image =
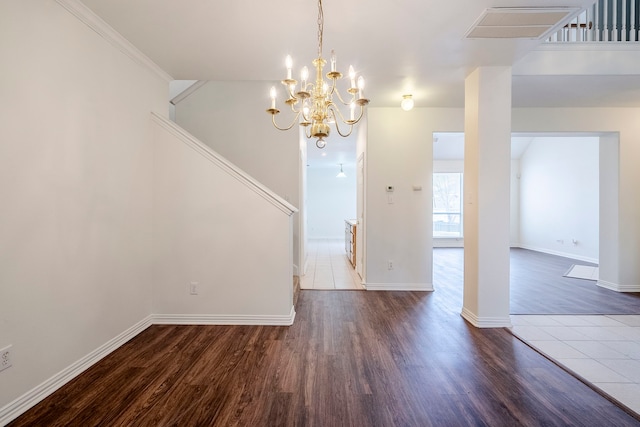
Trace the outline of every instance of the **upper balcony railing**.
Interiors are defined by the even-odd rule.
[[[598,0],[594,5],[583,11],[569,23],[555,33],[550,36],[547,42],[634,42],[639,41],[640,21],[640,0]]]

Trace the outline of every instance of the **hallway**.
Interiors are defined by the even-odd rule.
[[[307,248],[308,254],[308,262],[306,274],[302,276],[300,281],[301,289],[364,290],[359,276],[349,262],[346,255],[344,244],[344,240],[338,239],[309,239]]]

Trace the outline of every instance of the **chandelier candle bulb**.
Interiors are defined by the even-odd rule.
[[[285,58],[285,63],[287,71],[287,80],[291,80],[292,76],[292,59],[290,55],[287,55],[286,60]]]
[[[301,90],[304,91],[306,90],[306,84],[309,74],[309,72],[307,66],[305,66],[302,68],[301,75],[302,84],[301,86]]]
[[[359,99],[363,99],[363,90],[365,86],[365,81],[363,77],[359,75],[358,80],[358,88],[359,92],[358,97]]]
[[[355,110],[356,104],[353,102],[351,102],[350,107],[350,121],[354,121],[355,115]]]
[[[271,109],[275,109],[276,95],[276,91],[275,87],[272,86],[270,91],[271,103]]]
[[[356,86],[355,81],[355,77],[356,75],[352,65],[350,65],[349,68],[349,76],[351,80],[351,88],[355,88]]]
[[[331,53],[331,72],[336,72],[336,55],[334,50],[332,50]]]

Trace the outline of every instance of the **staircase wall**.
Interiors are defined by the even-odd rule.
[[[292,214],[297,210],[202,143],[171,122],[154,114],[154,189],[153,242],[154,252],[153,309],[155,323],[268,324],[291,324],[293,320],[292,251]],[[197,295],[191,294],[191,283],[196,283]]]

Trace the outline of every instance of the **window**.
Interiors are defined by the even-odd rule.
[[[433,173],[433,236],[437,238],[455,238],[463,236],[462,229],[462,173]]]

